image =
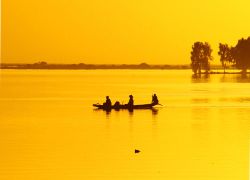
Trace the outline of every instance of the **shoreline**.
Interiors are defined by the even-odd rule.
[[[200,73],[204,75],[208,74],[206,75],[215,74],[240,74],[245,75],[241,72],[211,72],[207,73],[204,72]],[[250,72],[246,72],[245,74],[250,74]],[[197,73],[197,75],[198,75],[198,74]]]
[[[194,75],[191,68],[155,68],[107,68],[109,67],[103,68],[54,68],[38,67],[36,68],[32,67],[28,68],[24,67],[0,67],[0,70],[190,70],[190,74],[191,73]],[[215,71],[207,72],[209,73],[203,72],[200,73],[202,74],[196,74],[196,76],[203,75],[223,74],[242,74],[241,70],[237,71],[239,70],[234,69],[233,72],[224,72],[224,70],[216,69]],[[244,73],[246,74],[250,74],[250,70],[249,72]]]
[[[195,76],[203,75],[224,74],[242,74],[241,70],[239,69],[235,69],[231,68],[226,70],[226,72],[224,72],[224,68],[220,67],[222,66],[216,65],[212,66],[210,72],[206,73],[207,72],[201,72],[201,74],[193,74],[191,66],[186,64],[180,65],[166,65],[168,64],[162,65],[150,65],[145,63],[137,64],[86,64],[82,63],[78,64],[48,64],[45,62],[38,62],[40,63],[28,64],[20,64],[8,63],[10,64],[4,63],[0,64],[0,70],[190,70],[190,74],[191,73]],[[250,72],[246,72],[245,74],[250,74]]]
[[[75,70],[89,70],[108,69],[106,70],[115,69],[119,69],[117,70],[124,69],[142,69],[140,70],[160,69],[158,70],[165,69],[188,69],[192,68],[188,65],[158,65],[138,64],[140,65],[132,64],[112,65],[108,65],[86,64],[0,64],[0,69],[48,69],[46,70],[53,69],[51,70],[59,69],[68,70],[66,69]]]

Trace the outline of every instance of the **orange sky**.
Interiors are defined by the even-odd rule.
[[[118,64],[125,63],[136,63],[146,62],[152,64],[186,64],[190,63],[190,53],[191,47],[194,41],[209,41],[211,44],[216,56],[219,42],[225,42],[234,45],[240,37],[249,37],[250,23],[249,0],[211,0],[207,1],[193,0],[179,0],[174,1],[166,0],[60,0],[2,0],[2,62],[7,63],[23,62],[28,63],[44,60],[50,63],[114,63]],[[219,63],[217,56],[215,62]]]

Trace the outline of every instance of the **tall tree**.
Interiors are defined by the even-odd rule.
[[[194,73],[195,74],[201,74],[201,70],[204,69],[207,74],[210,69],[210,60],[214,59],[213,58],[211,54],[212,52],[211,46],[206,42],[205,43],[201,42],[195,42],[193,46],[192,45],[191,58],[191,66]]]
[[[218,55],[220,55],[220,60],[224,69],[224,74],[225,72],[225,70],[228,64],[232,64],[235,63],[233,56],[233,53],[234,49],[233,48],[228,46],[228,44],[224,44],[220,43],[219,46],[219,50]]]
[[[243,38],[239,40],[235,48],[234,47],[234,51],[233,55],[235,59],[236,65],[236,67],[242,70],[242,73],[246,73],[248,68],[250,68],[250,37],[249,37],[246,39]]]

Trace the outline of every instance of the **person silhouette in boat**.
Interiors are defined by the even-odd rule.
[[[128,105],[127,103],[128,108],[132,109],[134,105],[134,103],[133,96],[131,95],[129,96],[129,100]]]
[[[106,96],[106,102],[104,103],[103,104],[106,110],[107,109],[111,109],[112,105],[111,101],[109,97],[110,96]]]
[[[155,93],[152,97],[152,104],[156,105],[160,103],[159,102],[158,98],[156,94]]]
[[[120,106],[120,102],[118,101],[117,100],[113,106],[115,110],[119,110],[121,107]]]

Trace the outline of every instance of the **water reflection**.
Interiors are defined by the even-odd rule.
[[[153,108],[152,109],[152,114],[154,118],[156,115],[158,115],[158,113],[159,109]]]
[[[193,74],[191,78],[191,82],[194,83],[206,83],[210,82],[210,75],[208,74],[203,74],[197,75]]]
[[[250,83],[250,76],[245,74],[246,75],[242,74],[235,74],[231,75],[229,74],[225,74],[220,78],[220,82],[227,83]]]
[[[95,112],[101,112],[105,113],[106,117],[106,119],[109,119],[111,112],[111,110],[95,109],[92,110]]]
[[[250,83],[250,76],[245,74],[225,74],[220,78],[220,82],[227,83]]]
[[[158,119],[157,116],[159,112],[159,109],[153,108],[152,111],[152,137],[155,142],[159,141],[158,140],[158,125],[157,127],[158,123]]]
[[[207,98],[195,98],[191,99],[191,102],[195,104],[198,103],[198,104],[201,103],[209,103],[209,99]]]
[[[225,83],[250,83],[250,75],[248,74],[244,74],[239,73],[235,74],[216,74],[212,75],[214,77],[218,76],[220,77],[219,81]],[[194,75],[194,73],[191,77],[191,82],[194,83],[211,83],[211,80],[210,75],[208,74]]]
[[[246,75],[237,75],[235,78],[236,82],[241,83],[250,83],[250,77]]]
[[[109,110],[104,111],[106,112],[106,119],[109,119],[111,111]]]
[[[233,98],[219,98],[219,101],[222,102],[228,103],[231,102],[248,103],[250,102],[250,97],[233,97],[235,98],[231,97]]]
[[[111,116],[113,112],[113,111],[117,113],[120,112],[128,112],[130,118],[131,116],[131,119],[134,115],[135,111],[141,112],[142,111],[151,111],[152,113],[152,117],[154,118],[158,115],[159,111],[159,109],[155,108],[151,108],[153,109],[147,109],[137,110],[139,109],[133,110],[134,109],[126,110],[123,109],[119,110],[109,110],[97,109],[93,109],[94,112],[104,112],[106,116],[106,119],[109,119]]]

